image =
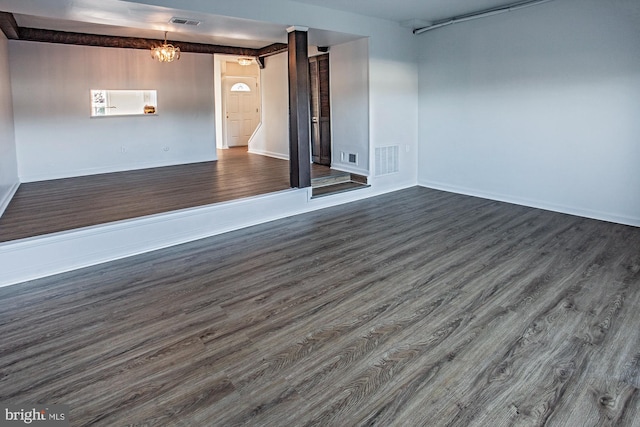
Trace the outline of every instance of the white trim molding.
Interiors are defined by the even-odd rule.
[[[1,217],[16,193],[20,185],[20,183],[15,183],[14,185],[10,186],[8,190],[4,195],[0,195],[1,196],[0,201],[0,217]]]
[[[256,149],[249,147],[248,152],[252,154],[262,155],[265,156],[283,160],[289,160],[289,156],[284,154],[265,150]]]

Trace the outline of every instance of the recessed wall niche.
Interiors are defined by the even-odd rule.
[[[157,90],[115,90],[95,89],[91,91],[91,117],[121,116],[138,115],[157,115]]]

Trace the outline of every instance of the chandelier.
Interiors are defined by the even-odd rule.
[[[151,48],[151,57],[161,62],[171,62],[175,60],[179,60],[180,56],[180,48],[167,43],[167,31],[165,31],[165,40],[163,45],[157,47]]]

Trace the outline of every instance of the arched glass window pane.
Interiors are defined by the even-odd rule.
[[[243,83],[236,83],[231,87],[231,91],[234,92],[250,92],[251,90],[249,86],[247,84]]]

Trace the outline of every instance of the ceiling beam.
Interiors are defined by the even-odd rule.
[[[4,12],[0,12],[0,29],[5,35],[8,39],[12,39],[14,40],[19,38],[18,32],[19,28],[15,19],[12,13]]]
[[[257,63],[260,69],[264,69],[266,65],[265,62],[265,58],[274,55],[281,53],[288,52],[288,44],[280,43],[276,43],[269,45],[257,50],[257,53],[255,57]]]
[[[288,51],[288,44],[282,43],[275,43],[270,45],[269,45],[259,49],[256,56],[262,58],[281,53]]]
[[[59,31],[24,27],[19,27],[12,13],[0,11],[0,29],[8,39],[52,43],[102,47],[138,49],[149,50],[164,43],[164,40],[91,34]],[[177,41],[167,41],[180,48],[181,52],[207,54],[223,54],[254,57],[264,57],[287,51],[287,44],[275,43],[259,49]]]
[[[18,30],[19,39],[27,41],[41,42],[115,48],[144,49],[150,49],[164,43],[164,40],[90,34],[69,32],[20,27]],[[177,41],[167,41],[175,46],[180,48],[181,52],[209,54],[225,54],[247,56],[258,56],[258,49],[196,43]]]

